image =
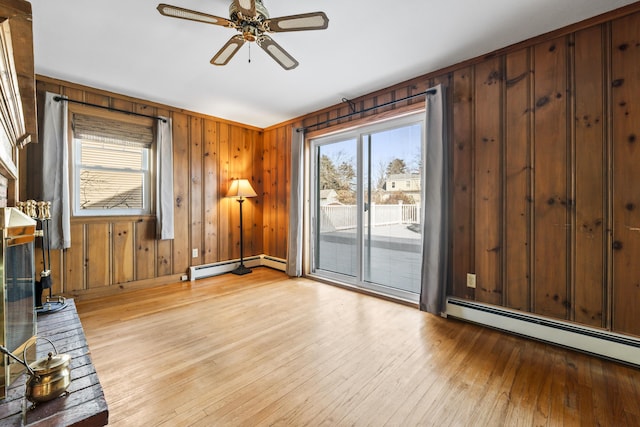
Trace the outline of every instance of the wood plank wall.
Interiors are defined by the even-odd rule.
[[[239,232],[238,205],[235,201],[224,198],[231,178],[249,178],[259,197],[248,199],[243,205],[244,216],[245,256],[263,254],[263,198],[262,131],[252,127],[152,103],[71,83],[38,76],[37,91],[40,107],[45,91],[66,95],[72,99],[134,112],[171,117],[173,122],[175,240],[156,240],[155,235],[155,220],[153,216],[123,217],[72,218],[72,244],[70,249],[52,252],[53,293],[80,297],[113,293],[132,288],[149,286],[176,281],[193,266],[239,258]],[[39,160],[38,145],[32,144],[27,152],[26,166],[20,172],[25,180],[29,181],[27,198],[39,198],[37,181],[41,179]],[[42,258],[38,250],[36,272],[42,271]],[[198,249],[198,257],[192,257],[192,249]]]
[[[292,130],[294,126],[288,125],[278,127],[264,132],[264,144],[262,152],[262,159],[264,167],[264,195],[263,218],[263,244],[265,254],[282,259],[287,259],[287,246],[289,207],[288,203],[290,191],[290,173],[291,159],[290,150]]]
[[[640,298],[640,167],[640,99],[640,2],[624,8],[484,56],[352,100],[358,111],[419,92],[440,82],[448,86],[452,172],[451,217],[452,281],[448,294],[631,335],[640,335],[640,312],[635,307]],[[269,145],[286,144],[289,126],[312,126],[349,113],[349,104],[341,103],[264,131]],[[331,131],[396,113],[419,100],[411,100],[316,127],[321,131]],[[477,289],[466,288],[466,273],[477,274]],[[286,234],[271,230],[277,240],[286,243]],[[270,234],[267,254],[275,248]],[[264,211],[272,215],[279,210],[272,206]],[[265,228],[273,222],[265,216]]]

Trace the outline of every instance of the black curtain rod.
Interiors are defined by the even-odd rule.
[[[376,106],[356,111],[352,107],[352,112],[348,114],[331,119],[326,120],[322,122],[311,125],[298,129],[298,132],[302,131],[306,131],[311,128],[321,126],[328,123],[346,118],[373,110],[381,108],[397,103],[409,100],[416,97],[425,95],[434,94],[437,92],[437,89],[430,89],[423,92],[415,94],[399,99],[392,101],[387,102]],[[343,98],[343,101],[348,102],[351,106],[354,103]]]
[[[65,101],[79,104],[103,109],[122,113],[132,115],[154,119],[163,121],[165,124],[167,121],[165,118],[143,114],[142,113],[132,112],[120,109],[105,106],[101,105],[84,102],[61,97],[62,96],[55,96],[53,99],[58,102]]]

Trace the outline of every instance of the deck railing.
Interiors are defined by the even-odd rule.
[[[405,204],[389,205],[371,204],[370,216],[365,214],[365,221],[368,221],[369,217],[372,219],[372,226],[379,226],[399,224],[420,224],[420,205],[414,204],[409,205]],[[320,211],[321,231],[342,230],[356,228],[358,211],[356,205],[325,205],[320,207]]]

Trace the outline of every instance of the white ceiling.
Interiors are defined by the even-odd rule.
[[[273,34],[273,38],[300,62],[299,68],[286,72],[255,44],[246,44],[226,67],[211,66],[209,60],[235,32],[231,29],[161,16],[156,9],[159,0],[30,0],[33,7],[34,44],[36,73],[263,128],[339,103],[342,98],[350,99],[427,73],[631,3],[633,0],[400,0],[263,0],[271,16],[275,17],[322,10],[330,19],[328,30]],[[227,18],[229,0],[161,0],[166,3]]]

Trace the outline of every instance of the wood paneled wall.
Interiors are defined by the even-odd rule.
[[[259,196],[248,200],[243,205],[244,220],[244,256],[263,254],[263,198],[262,131],[255,128],[147,102],[133,98],[39,76],[37,84],[38,99],[47,91],[64,95],[72,99],[144,114],[170,116],[173,122],[175,240],[162,240],[155,239],[155,220],[154,216],[123,217],[72,218],[72,246],[64,251],[54,251],[52,255],[53,294],[63,293],[78,297],[118,292],[122,290],[176,281],[192,266],[239,258],[239,229],[238,202],[224,198],[231,178],[249,178]],[[38,146],[33,144],[29,151],[26,165],[21,171],[25,180],[33,182],[40,180]],[[39,198],[36,184],[29,188],[29,198]],[[41,271],[41,257],[38,250],[37,271]],[[192,257],[192,249],[198,249],[198,257]]]
[[[283,259],[287,259],[287,246],[289,207],[288,203],[290,191],[291,137],[293,126],[287,125],[264,131],[263,163],[264,169],[263,239],[264,245],[264,254]]]
[[[640,311],[635,308],[640,298],[640,167],[640,29],[640,2],[611,13],[451,67],[353,100],[359,111],[419,92],[437,83],[447,84],[452,170],[451,219],[452,281],[448,294],[631,335],[640,335]],[[327,132],[402,111],[412,100],[319,126]],[[311,126],[349,113],[349,105],[342,103],[266,131],[271,136],[293,123]],[[477,274],[477,289],[466,287],[466,273]],[[285,233],[277,237],[286,242]]]
[[[635,207],[640,203],[638,157],[635,140],[639,130],[640,114],[636,99],[640,88],[640,12],[586,28],[507,53],[454,71],[452,87],[454,110],[466,118],[460,122],[454,113],[454,180],[453,241],[454,253],[473,252],[472,259],[453,257],[453,295],[629,334],[640,335],[640,313],[631,309],[640,297],[640,271],[632,260],[640,258],[640,218]],[[477,273],[477,289],[466,288],[466,272]],[[457,203],[472,207],[470,216],[467,209],[458,209]]]

